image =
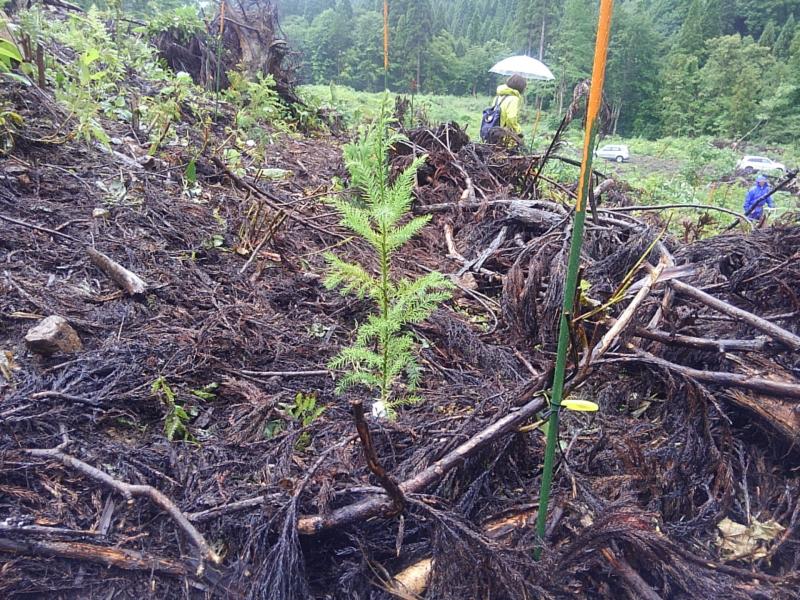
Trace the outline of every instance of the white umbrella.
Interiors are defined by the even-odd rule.
[[[504,59],[493,66],[489,71],[493,73],[509,76],[517,74],[527,79],[542,80],[553,80],[554,76],[548,67],[540,61],[526,55],[518,55]]]

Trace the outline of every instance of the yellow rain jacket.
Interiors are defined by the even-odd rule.
[[[523,133],[519,122],[519,118],[523,103],[522,95],[516,90],[503,83],[497,89],[495,101],[500,103],[501,115],[500,126],[511,130],[518,134]]]

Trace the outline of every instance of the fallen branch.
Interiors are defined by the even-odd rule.
[[[87,543],[37,540],[33,541],[23,541],[0,538],[0,552],[15,554],[53,557],[79,560],[97,563],[126,570],[150,572],[155,572],[180,577],[194,578],[197,574],[195,568],[191,565],[181,561],[155,556],[150,556],[136,551]]]
[[[393,504],[391,515],[384,515],[389,516],[402,513],[405,506],[405,498],[395,479],[389,475],[380,463],[374,446],[369,428],[365,418],[362,400],[356,400],[351,403],[357,431],[363,447],[368,467],[378,480],[388,495],[392,500]]]
[[[32,525],[25,525],[15,526],[7,524],[7,522],[0,522],[0,532],[12,535],[28,534],[33,536],[54,537],[69,537],[73,538],[94,537],[101,535],[106,535],[95,531],[69,529],[67,528]]]
[[[501,436],[514,430],[523,422],[544,408],[547,403],[544,397],[536,397],[520,408],[507,415],[459,446],[424,470],[399,485],[400,490],[406,495],[422,491],[475,453]],[[342,507],[324,515],[300,516],[297,525],[299,533],[303,535],[313,535],[325,530],[344,526],[361,520],[379,515],[392,508],[394,502],[386,494]],[[532,396],[535,391],[529,389],[528,396]]]
[[[682,208],[691,209],[698,209],[722,212],[731,215],[744,222],[749,224],[747,218],[741,213],[719,206],[699,204],[691,204],[673,203],[675,204],[653,205],[640,205],[602,208],[602,210],[608,212],[640,212],[656,211],[668,209],[678,209]]]
[[[633,569],[627,561],[614,555],[614,553],[608,548],[602,548],[601,553],[611,566],[628,585],[635,594],[631,596],[636,600],[663,600],[644,580],[637,571]]]
[[[636,356],[624,357],[610,359],[614,362],[647,362],[664,368],[700,382],[709,383],[727,387],[736,387],[778,397],[789,397],[800,400],[800,384],[776,381],[728,372],[706,371],[683,366],[660,358],[636,348],[629,343],[628,348],[636,352]]]
[[[173,502],[158,490],[148,485],[132,485],[113,478],[106,473],[70,455],[64,453],[58,448],[51,449],[25,449],[20,451],[25,454],[40,458],[48,458],[57,460],[66,466],[70,467],[93,479],[102,483],[122,494],[130,502],[134,496],[143,496],[148,498],[166,512],[186,534],[189,539],[197,546],[203,556],[215,564],[221,564],[222,558],[208,544],[202,535],[189,521]]]
[[[90,258],[91,262],[101,270],[129,295],[134,296],[143,295],[147,289],[147,285],[140,277],[101,252],[89,247],[86,250]]]
[[[567,212],[565,208],[558,203],[546,201],[536,201],[507,198],[483,202],[479,201],[453,202],[414,206],[413,211],[417,214],[427,214],[447,211],[458,208],[472,210],[480,210],[481,208],[495,206],[507,206],[518,205],[530,208],[540,208],[555,212],[562,216],[566,216]]]
[[[698,301],[711,308],[742,321],[761,331],[772,338],[782,343],[795,351],[800,350],[800,337],[766,320],[718,299],[690,285],[673,279],[670,284],[678,293]]]
[[[669,345],[674,345],[703,350],[717,351],[722,353],[731,351],[759,352],[766,349],[768,345],[767,341],[763,339],[748,340],[732,339],[713,339],[676,334],[658,330],[652,330],[637,326],[633,331],[636,336]]]
[[[508,229],[508,227],[503,226],[497,235],[488,247],[476,258],[466,262],[462,268],[458,271],[457,276],[461,276],[469,270],[480,270],[488,259],[498,250],[505,240]]]
[[[38,231],[46,233],[75,242],[79,242],[79,240],[73,237],[58,231],[19,220],[2,215],[0,215],[0,219],[9,223],[29,228]]]
[[[282,202],[279,198],[244,180],[236,175],[218,158],[214,156],[211,161],[230,178],[233,183],[238,187],[257,195],[262,198],[269,207],[276,211],[284,212],[290,218],[326,235],[332,235],[341,239],[347,239],[347,236],[317,225],[286,206],[280,206],[275,202]]]
[[[277,493],[269,495],[265,495],[229,503],[221,506],[217,506],[206,510],[186,514],[186,518],[190,521],[195,522],[203,522],[224,515],[263,506],[268,502],[273,501],[277,503],[284,500],[284,494]]]
[[[466,265],[469,261],[462,255],[458,251],[455,245],[453,234],[453,228],[451,224],[447,223],[443,226],[446,245],[448,249],[448,257],[458,261]],[[502,276],[498,273],[482,267],[478,269],[473,268],[472,271],[486,276],[494,280],[502,280]]]
[[[590,357],[590,364],[595,362],[602,357],[621,334],[628,325],[638,309],[650,293],[651,289],[658,281],[659,277],[666,266],[665,262],[662,258],[659,263],[651,272],[646,279],[641,288],[634,298],[592,351]]]

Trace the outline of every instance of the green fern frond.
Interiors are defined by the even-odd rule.
[[[373,245],[380,244],[381,240],[380,233],[374,230],[371,223],[371,216],[369,211],[358,207],[341,198],[337,198],[330,201],[330,205],[340,213],[340,224],[347,227]]]
[[[363,371],[354,371],[346,374],[339,378],[335,387],[335,391],[340,394],[352,387],[361,386],[371,390],[380,388],[382,383],[380,378],[371,373]]]
[[[382,364],[383,356],[367,348],[356,346],[351,346],[344,349],[332,359],[328,363],[329,368],[336,370],[347,368],[352,369],[366,368],[371,369],[379,368]]]
[[[380,314],[374,314],[369,316],[366,322],[357,329],[356,346],[366,346],[376,340],[383,341],[390,339],[400,330],[403,324],[396,320],[387,318]]]
[[[404,279],[399,282],[388,319],[408,324],[417,324],[427,319],[434,310],[443,302],[451,297],[450,291],[454,286],[452,282],[439,273],[433,272],[415,280]]]
[[[398,398],[389,403],[386,408],[387,412],[391,418],[396,418],[396,409],[403,406],[413,406],[422,403],[423,399],[419,396],[413,395]]]
[[[413,360],[407,364],[405,372],[406,378],[407,388],[412,391],[417,389],[421,380],[422,370],[417,361]]]
[[[389,194],[387,201],[394,205],[401,206],[404,208],[404,213],[409,211],[414,198],[413,191],[416,184],[416,176],[418,171],[425,163],[427,159],[427,155],[423,155],[414,159],[410,165],[396,177]]]

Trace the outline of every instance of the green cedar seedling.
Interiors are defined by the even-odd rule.
[[[356,204],[341,196],[329,201],[341,215],[341,223],[366,240],[375,252],[377,260],[377,276],[370,273],[365,266],[347,262],[330,253],[325,255],[330,267],[325,284],[328,289],[340,288],[343,294],[352,294],[360,298],[369,297],[376,305],[376,311],[358,328],[354,344],[342,350],[329,364],[330,368],[347,370],[337,383],[338,393],[357,384],[381,394],[373,407],[373,414],[394,417],[396,406],[420,402],[420,397],[402,394],[399,388],[399,380],[404,374],[407,391],[413,392],[420,381],[420,370],[414,353],[414,337],[407,330],[407,326],[422,322],[444,301],[450,297],[451,282],[440,273],[434,272],[415,279],[397,279],[392,276],[391,256],[426,225],[431,216],[408,218],[416,172],[425,160],[425,156],[419,157],[390,184],[387,151],[403,137],[389,128],[393,121],[388,112],[388,96],[384,96],[379,117],[373,125],[364,132],[359,140],[344,147],[344,159],[351,178],[352,186],[363,195],[363,202]]]

